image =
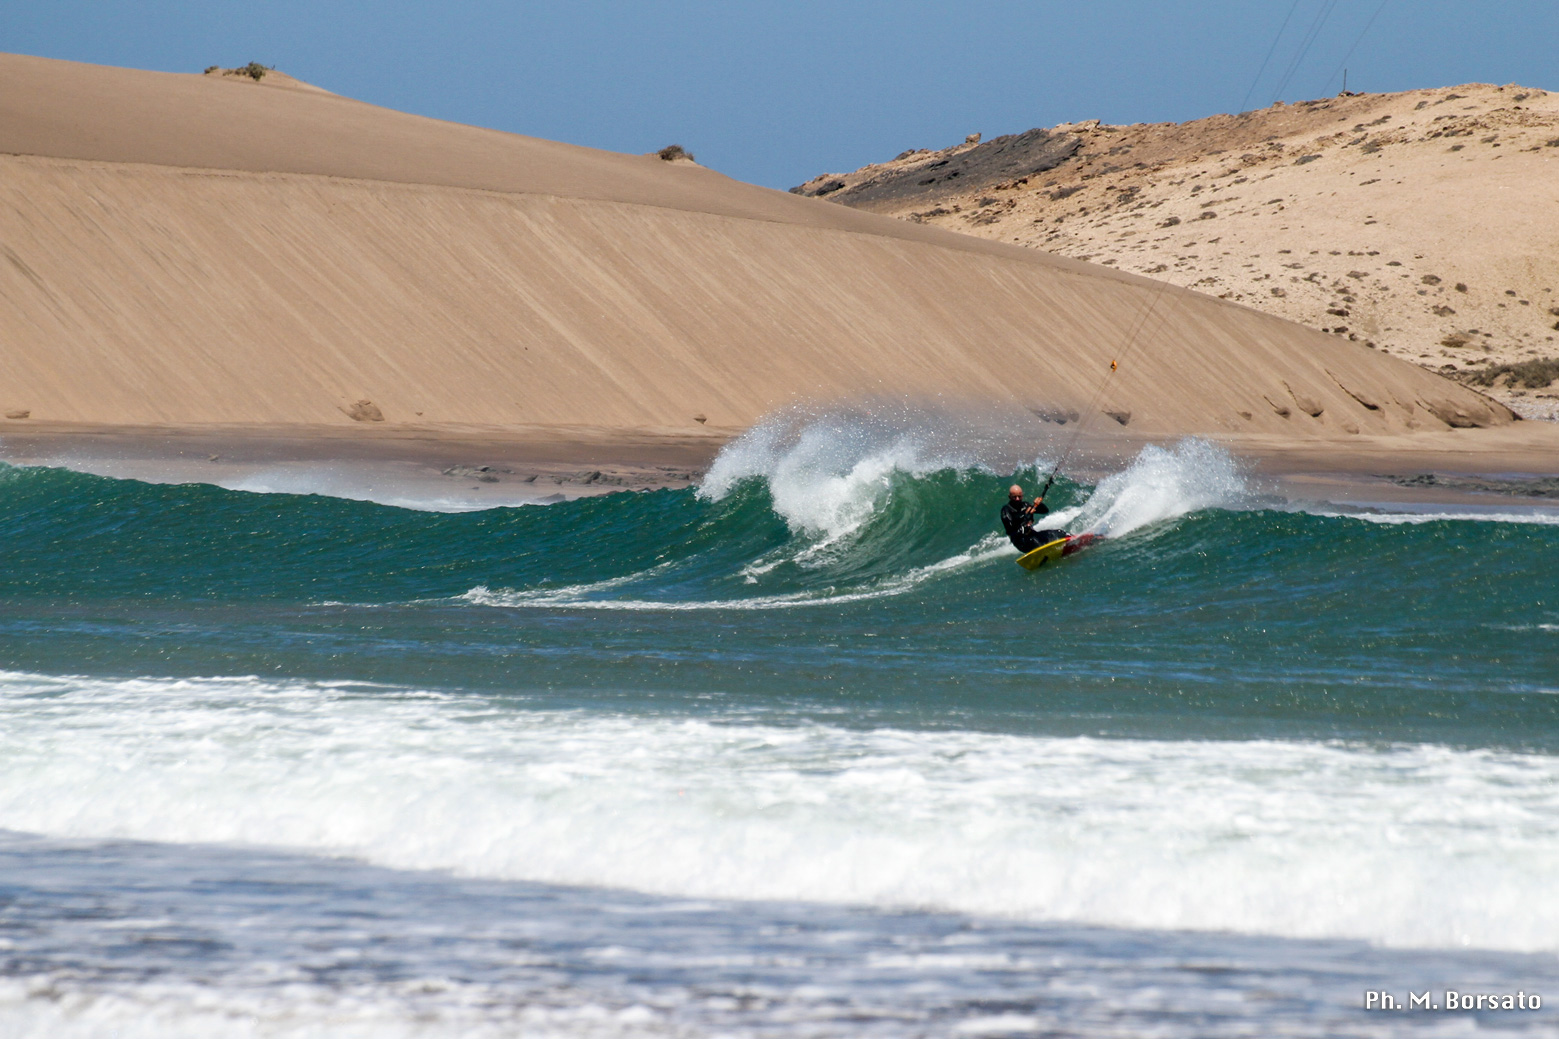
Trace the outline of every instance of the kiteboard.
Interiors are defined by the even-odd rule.
[[[1087,547],[1102,539],[1100,535],[1088,533],[1066,537],[1047,543],[1019,556],[1016,561],[1021,566],[1030,571],[1035,570],[1050,562],[1059,560],[1064,556],[1070,555]]]

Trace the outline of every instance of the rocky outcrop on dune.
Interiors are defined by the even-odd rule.
[[[890,162],[814,179],[792,190],[843,204],[1073,257],[1191,287],[1465,379],[1533,416],[1555,417],[1559,403],[1559,205],[1559,95],[1515,86],[1470,85],[1381,95],[1354,94],[1179,124],[1100,125],[1097,120],[933,151],[909,151]],[[946,179],[943,170],[997,170],[997,152],[1037,138],[1053,150],[1000,168],[1011,176]],[[922,186],[913,196],[897,190],[904,183]]]
[[[315,90],[266,88],[270,77],[171,75],[0,55],[0,407],[1,431],[48,426],[332,428],[343,436],[481,428],[534,438],[549,429],[724,437],[791,403],[917,398],[1059,424],[1079,419],[1145,436],[1197,432],[1322,440],[1509,423],[1510,412],[1479,394],[1379,351],[1195,291],[1175,290],[1114,268],[739,183],[692,163],[616,154],[406,115]],[[1092,159],[1094,127],[1001,140],[941,168],[973,183],[1056,162],[1053,173]]]
[[[980,143],[976,133],[962,146],[937,152],[922,149],[903,153],[891,163],[852,175],[849,179],[826,175],[793,189],[792,193],[815,197],[833,196],[830,200],[861,208],[895,210],[944,197],[950,193],[977,191],[1041,173],[1061,165],[1081,148],[1084,139],[1062,127],[1055,130],[1037,129]]]

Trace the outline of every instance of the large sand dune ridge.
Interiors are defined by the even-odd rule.
[[[667,432],[740,429],[790,402],[914,395],[1067,418],[1089,406],[1111,359],[1131,349],[1097,405],[1135,433],[1220,432],[1322,438],[1507,423],[1509,413],[1476,393],[1379,352],[1225,301],[1092,265],[737,183],[698,166],[596,151],[409,116],[317,91],[0,56],[0,403],[8,430],[25,424],[578,427]]]

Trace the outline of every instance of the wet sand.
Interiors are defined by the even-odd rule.
[[[387,430],[349,437],[332,428],[160,429],[107,428],[99,430],[63,429],[0,435],[0,459],[13,464],[58,466],[99,475],[159,482],[199,482],[240,489],[320,493],[392,503],[432,501],[454,508],[545,502],[620,491],[686,487],[695,482],[727,439],[726,435],[603,436],[601,430],[468,429],[463,431]]]
[[[239,489],[328,494],[394,503],[433,502],[455,509],[544,502],[616,492],[688,487],[697,483],[715,457],[741,431],[722,428],[687,436],[582,426],[445,430],[383,429],[347,434],[335,428],[209,428],[59,427],[15,433],[0,429],[0,459],[13,464],[58,466],[100,475],[160,482],[201,482]],[[1297,444],[1273,437],[1211,437],[1234,453],[1257,483],[1289,499],[1346,502],[1559,505],[1559,423],[1524,422],[1501,428]],[[1074,442],[1056,435],[1037,452],[1049,457],[1071,448],[1064,471],[1089,483],[1120,469],[1146,445],[1180,438],[1085,432]],[[1021,468],[1035,458],[1034,441],[1019,438],[991,453],[991,465]]]

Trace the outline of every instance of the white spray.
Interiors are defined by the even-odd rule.
[[[1117,538],[1147,526],[1208,508],[1236,508],[1246,500],[1249,491],[1233,457],[1226,451],[1206,441],[1190,437],[1168,448],[1146,446],[1126,470],[1106,477],[1081,505],[1057,512],[1050,522],[1077,532],[1093,532]]]
[[[767,484],[776,511],[794,531],[834,541],[859,529],[884,504],[895,472],[918,477],[948,469],[981,468],[969,452],[949,441],[946,427],[939,428],[933,416],[909,414],[885,418],[869,414],[842,414],[817,417],[784,414],[764,421],[723,449],[700,486],[699,495],[707,500],[720,501],[747,479],[760,478]]]

